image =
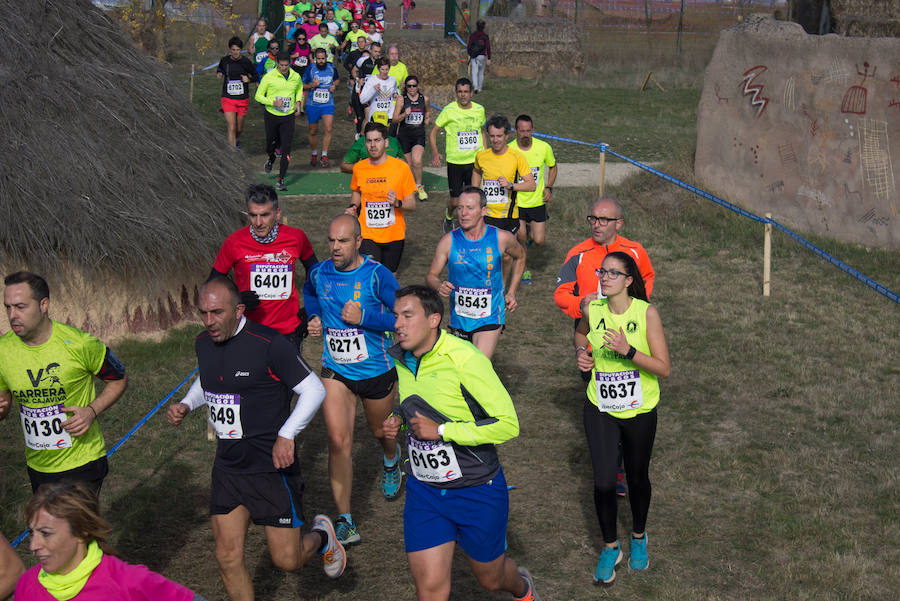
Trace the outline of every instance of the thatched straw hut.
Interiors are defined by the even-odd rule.
[[[168,71],[134,47],[117,25],[87,0],[45,0],[30,2],[0,1],[0,39],[5,40],[0,97],[0,273],[26,268],[42,273],[51,284],[53,317],[105,336],[162,329],[193,315],[194,286],[207,274],[221,240],[239,224],[242,186],[250,177],[237,153],[227,149],[223,134],[206,127]]]

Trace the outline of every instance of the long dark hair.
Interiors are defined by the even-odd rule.
[[[624,265],[626,274],[633,279],[632,283],[628,286],[627,291],[630,296],[648,302],[648,298],[643,278],[633,257],[628,253],[619,251],[615,251],[607,254],[606,258],[612,258],[620,260]]]

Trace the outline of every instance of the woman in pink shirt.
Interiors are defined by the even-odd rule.
[[[31,601],[173,601],[205,601],[202,597],[183,587],[140,565],[131,565],[114,556],[105,541],[110,532],[109,524],[100,516],[98,500],[86,486],[78,481],[41,485],[26,507],[26,516],[32,533],[30,548],[40,563],[24,573],[17,584],[14,598]]]

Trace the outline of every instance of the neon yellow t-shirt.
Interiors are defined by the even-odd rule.
[[[482,173],[481,187],[487,198],[488,216],[496,218],[518,218],[518,207],[517,200],[520,193],[501,186],[498,181],[501,176],[507,179],[510,185],[518,181],[521,175],[531,170],[524,156],[514,149],[508,147],[502,155],[496,155],[491,149],[481,150],[476,154],[474,168]]]
[[[311,53],[314,57],[314,49],[323,48],[327,51],[327,62],[333,62],[333,55],[332,48],[338,45],[336,38],[328,33],[324,38],[321,34],[317,34],[308,41],[308,43],[312,50]]]
[[[363,37],[367,38],[369,37],[367,33],[361,29],[356,30],[348,32],[345,37],[346,40],[349,40],[351,46],[351,50],[357,48],[357,42],[358,38]]]
[[[284,5],[284,17],[283,19],[285,23],[289,23],[297,21],[297,13],[295,12],[299,5],[294,5]]]
[[[556,163],[554,154],[550,145],[542,140],[532,137],[532,145],[528,151],[521,149],[517,140],[510,141],[509,146],[522,154],[530,167],[536,183],[536,189],[531,192],[518,192],[516,199],[517,205],[522,208],[529,208],[538,207],[544,204],[543,193],[545,186],[545,167],[553,167]]]
[[[102,367],[107,347],[94,336],[67,325],[53,321],[51,335],[48,341],[38,346],[27,346],[11,331],[0,337],[0,390],[9,390],[13,399],[13,410],[25,437],[27,466],[39,472],[56,473],[73,469],[100,458],[106,453],[104,440],[97,421],[93,422],[85,434],[75,437],[62,430],[61,423],[71,416],[61,411],[66,406],[86,406],[96,398],[94,377]]]
[[[474,163],[476,153],[484,147],[482,128],[485,123],[485,112],[483,107],[473,101],[469,109],[461,109],[455,100],[447,104],[435,120],[436,126],[444,128],[446,136],[446,162],[463,165]]]
[[[602,298],[591,302],[589,306],[589,332],[587,338],[591,345],[594,364],[587,390],[588,399],[602,411],[618,418],[630,418],[653,409],[659,403],[659,389],[657,376],[637,367],[634,363],[604,346],[603,335],[606,329],[621,329],[625,332],[628,343],[644,354],[651,354],[646,334],[648,302],[634,298],[625,313],[618,315],[611,312],[608,307],[608,299]]]

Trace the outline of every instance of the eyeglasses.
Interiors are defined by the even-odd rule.
[[[418,84],[416,83],[410,83],[406,84],[406,87],[418,87]]]
[[[599,217],[592,215],[588,215],[586,218],[588,222],[592,225],[598,223],[603,226],[607,225],[611,222],[619,221],[622,218],[617,218]]]
[[[620,271],[614,270],[608,270],[601,268],[596,271],[599,278],[606,276],[611,280],[616,280],[618,277],[623,276],[629,277],[629,274]]]

